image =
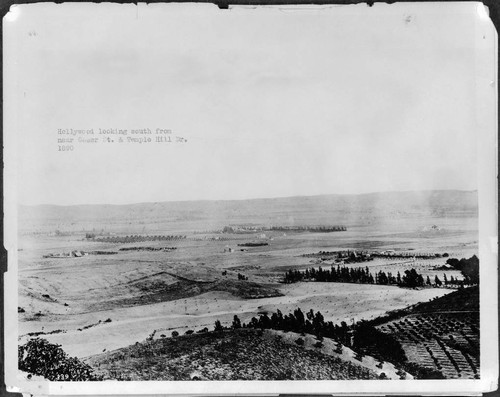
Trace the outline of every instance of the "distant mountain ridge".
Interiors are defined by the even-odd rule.
[[[232,224],[295,225],[328,225],[351,224],[356,222],[411,217],[477,217],[478,207],[477,191],[436,190],[432,191],[402,192],[389,192],[348,195],[334,194],[330,195],[251,199],[246,200],[186,201],[129,204],[119,205],[85,205],[63,206],[51,205],[19,206],[19,225],[21,229],[46,226],[53,227],[64,224],[75,224],[87,227],[96,223],[102,224],[110,228],[113,224],[148,225],[161,223],[187,226],[194,222],[207,229]]]
[[[72,207],[99,207],[103,206],[110,207],[125,207],[149,205],[168,204],[174,205],[178,204],[199,203],[229,203],[250,202],[282,200],[316,199],[325,198],[350,198],[359,197],[374,198],[380,196],[413,196],[417,195],[422,196],[428,195],[441,198],[453,196],[462,197],[465,195],[475,197],[477,202],[477,190],[423,190],[421,191],[398,191],[376,192],[353,194],[334,194],[304,195],[263,198],[237,199],[211,199],[189,200],[155,201],[151,201],[123,204],[73,204],[69,205],[51,204],[42,204],[28,205],[20,204],[19,207],[24,209],[40,207],[50,208],[51,207],[61,208]]]

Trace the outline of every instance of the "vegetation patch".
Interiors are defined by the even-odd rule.
[[[148,247],[144,246],[146,247],[124,247],[119,249],[119,251],[161,251],[168,252],[178,249],[175,247]]]
[[[448,280],[445,273],[444,278],[444,284],[436,274],[433,283],[427,275],[426,279],[414,269],[406,269],[402,275],[398,270],[396,276],[390,272],[387,273],[381,270],[372,275],[368,267],[350,267],[337,265],[337,267],[333,266],[329,269],[324,269],[320,266],[318,269],[314,268],[309,268],[303,271],[290,269],[284,276],[283,282],[288,284],[303,281],[332,282],[369,284],[388,285],[393,285],[406,288],[439,287],[451,285],[458,287],[463,287],[466,285],[472,285],[479,282],[479,274],[477,269],[477,277],[473,276],[468,276],[464,273],[464,280],[455,280],[453,277]]]
[[[408,359],[403,363],[406,370],[422,378],[479,378],[480,354],[479,343],[480,339],[479,326],[479,287],[476,286],[459,290],[440,298],[416,305],[411,308],[391,313],[386,316],[370,321],[368,325],[375,326],[377,330],[389,335],[401,345]],[[372,344],[369,349],[377,348]]]
[[[89,241],[97,242],[114,243],[131,243],[151,241],[162,241],[181,240],[186,239],[186,235],[138,235],[116,236],[104,236],[98,237],[92,234],[87,234],[85,238]]]
[[[284,315],[278,310],[270,316],[263,314],[258,318],[253,317],[248,324],[242,324],[243,328],[271,329],[316,335],[319,340],[316,346],[321,347],[321,338],[327,337],[356,350],[360,360],[365,353],[382,361],[388,361],[404,369],[419,379],[468,378],[479,378],[479,291],[478,286],[460,290],[440,298],[405,309],[397,311],[370,321],[361,321],[349,326],[344,321],[340,325],[325,321],[321,313],[310,310],[304,314],[299,307],[292,313]],[[473,311],[475,301],[477,311]]]
[[[377,379],[376,373],[364,368],[334,357],[327,356],[317,351],[306,350],[301,346],[287,344],[276,338],[268,338],[257,330],[238,329],[226,331],[222,330],[199,334],[184,335],[173,338],[164,338],[134,345],[111,352],[90,357],[86,361],[100,374],[106,379],[139,380],[190,380],[194,379],[207,380],[306,380]]]
[[[18,366],[19,370],[27,372],[31,375],[35,375],[42,376],[51,381],[91,381],[102,380],[102,377],[95,374],[92,368],[87,364],[74,357],[70,357],[61,349],[60,345],[50,343],[46,340],[41,338],[36,338],[29,341],[25,344],[18,347]]]

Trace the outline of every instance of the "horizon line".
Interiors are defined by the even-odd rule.
[[[477,192],[479,189],[474,189],[470,190],[466,189],[423,189],[421,190],[398,190],[378,191],[362,193],[329,193],[309,195],[276,196],[272,197],[263,197],[234,199],[199,199],[177,200],[145,201],[117,204],[109,203],[98,203],[86,204],[82,203],[76,204],[52,204],[48,203],[34,204],[26,204],[18,203],[18,207],[40,207],[44,206],[61,207],[101,206],[126,206],[150,204],[178,203],[201,202],[212,202],[251,201],[280,199],[301,198],[331,196],[364,196],[378,194],[403,193],[443,192]]]

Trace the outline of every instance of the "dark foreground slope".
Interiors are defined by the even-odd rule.
[[[290,379],[303,380],[311,379],[320,380],[376,379],[377,375],[368,369],[316,351],[307,350],[302,347],[285,343],[277,337],[267,332],[249,329],[240,329],[220,332],[211,332],[179,336],[174,338],[165,338],[143,342],[124,348],[90,357],[85,360],[99,375],[103,375],[105,379],[140,380],[284,380]]]

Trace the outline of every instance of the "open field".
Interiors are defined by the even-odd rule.
[[[45,315],[32,320],[21,323],[21,335],[42,330],[46,333],[60,328],[66,332],[43,336],[50,341],[62,344],[65,350],[72,355],[83,356],[97,353],[105,349],[113,349],[143,340],[155,329],[159,335],[163,333],[169,336],[174,329],[182,333],[189,329],[197,330],[206,327],[212,329],[216,318],[226,325],[230,325],[235,313],[243,321],[248,321],[259,313],[280,310],[285,313],[298,307],[307,308],[315,308],[323,313],[326,320],[336,322],[358,320],[362,318],[371,319],[390,310],[402,308],[419,301],[426,301],[434,297],[446,294],[450,290],[442,289],[428,289],[420,291],[384,286],[369,286],[353,284],[313,283],[304,283],[298,287],[284,286],[279,290],[285,295],[281,297],[254,299],[242,299],[227,292],[212,292],[185,299],[181,299],[147,305],[147,311],[144,305],[92,312],[69,313],[62,315],[53,315],[48,309]],[[103,322],[94,327],[78,331],[78,329],[99,322]],[[113,320],[109,323],[103,323],[108,318]],[[19,317],[28,316],[28,311]]]
[[[193,203],[139,204],[135,206],[115,206],[30,208],[21,214],[19,246],[19,338],[21,343],[36,335],[61,345],[68,354],[83,357],[121,348],[145,340],[154,330],[158,339],[162,334],[169,337],[174,330],[184,334],[187,330],[212,329],[217,319],[229,327],[235,313],[244,323],[260,313],[280,311],[287,313],[297,308],[320,310],[326,321],[351,323],[363,319],[372,319],[387,312],[445,295],[453,291],[446,288],[405,289],[394,286],[308,282],[282,284],[284,273],[289,269],[302,269],[319,266],[317,260],[301,256],[323,250],[386,250],[449,253],[450,257],[462,258],[477,254],[477,219],[471,194],[466,192],[453,200],[446,200],[446,195],[430,193],[407,203],[401,197],[378,199],[358,198],[355,204],[344,197],[321,200],[314,198],[283,199],[237,202]],[[435,270],[446,262],[446,258],[410,261],[394,258],[378,259],[354,265],[395,273],[414,268],[423,275],[462,278],[457,270]],[[250,223],[264,225],[345,225],[348,230],[329,233],[290,232],[218,233],[227,224]],[[176,240],[109,243],[93,241],[85,236],[91,232],[98,236],[157,235],[186,235],[185,239]],[[43,256],[77,251],[90,253],[98,251],[114,252],[113,255],[87,255],[56,258]],[[328,212],[332,203],[340,203],[344,206]],[[261,246],[238,246],[243,243],[268,243]],[[148,246],[148,250],[128,249]],[[162,251],[166,247],[177,249]]]

